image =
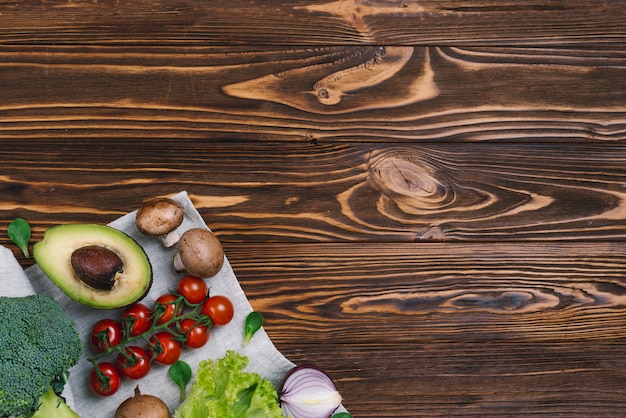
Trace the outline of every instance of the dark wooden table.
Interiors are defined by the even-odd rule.
[[[49,226],[70,222],[106,223],[138,207],[142,199],[187,190],[209,226],[217,233],[252,305],[266,314],[266,329],[279,349],[294,362],[316,362],[335,379],[354,417],[477,416],[622,416],[626,415],[626,4],[623,0],[407,1],[245,1],[151,0],[120,1],[26,0],[0,3],[0,190],[2,198],[0,243],[11,247],[24,267],[31,265],[8,240],[5,227],[18,215],[32,222],[35,242]]]

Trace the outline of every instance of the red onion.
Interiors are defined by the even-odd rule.
[[[311,365],[300,365],[289,371],[285,377],[282,383],[279,396],[284,415],[293,418],[329,418],[332,414],[341,404],[342,398],[332,380],[323,370]]]

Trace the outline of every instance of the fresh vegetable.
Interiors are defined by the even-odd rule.
[[[177,229],[182,223],[184,219],[184,209],[180,204],[171,198],[158,197],[144,200],[141,206],[136,213],[136,225],[138,230],[142,233],[151,236],[159,237],[164,247],[171,247],[177,243],[179,239],[179,235]]]
[[[72,299],[82,304],[104,310],[126,307],[147,296],[152,284],[153,272],[151,264],[144,250],[135,240],[125,233],[110,226],[95,224],[65,224],[52,227],[45,231],[43,239],[33,245],[33,257],[40,268],[50,280]]]
[[[119,389],[121,382],[121,376],[116,366],[109,362],[102,362],[94,367],[90,374],[89,379],[90,388],[97,394],[103,396],[109,396],[115,393]]]
[[[117,363],[118,361],[118,369],[123,376],[133,379],[140,379],[146,376],[149,372],[151,368],[150,355],[143,347],[132,345],[126,347],[123,351],[118,354]]]
[[[142,334],[148,331],[152,324],[152,312],[149,307],[142,303],[135,303],[124,310],[122,314],[122,321],[126,335],[134,336]]]
[[[90,384],[94,392],[105,396],[115,392],[109,387],[108,376],[95,367],[105,362],[114,363],[123,378],[140,379],[149,373],[153,364],[170,365],[179,360],[185,347],[193,349],[200,348],[208,342],[212,323],[211,318],[203,313],[203,309],[210,298],[207,291],[201,290],[205,297],[196,303],[190,302],[192,291],[185,295],[170,293],[161,295],[155,302],[152,310],[140,303],[127,307],[122,313],[121,323],[113,318],[106,318],[93,325],[92,336],[96,354],[88,360],[95,366],[91,375],[99,381],[91,381]],[[232,302],[222,295],[219,299],[230,305],[232,316]],[[189,281],[189,276],[180,280]],[[177,286],[182,289],[188,285]]]
[[[196,417],[211,418],[282,418],[282,412],[279,405],[277,392],[269,380],[261,378],[258,374],[250,372],[244,370],[248,363],[248,358],[229,349],[223,358],[217,360],[207,359],[200,362],[193,384],[185,400],[174,413],[174,418],[192,418]]]
[[[155,310],[155,316],[158,324],[162,324],[166,323],[170,321],[181,313],[182,307],[179,299],[176,295],[172,294],[165,294],[158,297],[155,303],[154,312]]]
[[[180,402],[182,403],[185,397],[186,388],[192,377],[192,369],[187,362],[179,360],[172,364],[168,370],[168,374],[172,381],[177,384],[180,390]]]
[[[117,409],[114,418],[170,418],[170,411],[166,404],[159,398],[155,396],[147,394],[142,394],[138,385],[135,388],[134,396],[128,398],[121,403]]]
[[[284,379],[280,389],[279,396],[281,405],[285,414],[292,418],[329,418],[332,414],[339,406],[342,400],[341,396],[331,378],[323,370],[311,365],[302,365],[294,368],[288,372]]]
[[[180,323],[180,328],[186,335],[184,343],[187,346],[191,348],[199,348],[203,346],[208,342],[210,334],[209,326],[205,325],[198,324],[198,321],[190,318],[184,318]]]
[[[222,246],[217,237],[210,231],[204,228],[191,228],[183,233],[178,244],[178,252],[174,255],[173,265],[176,271],[186,271],[192,275],[203,278],[209,278],[214,276],[221,270],[224,260],[224,254]]]
[[[31,235],[31,228],[29,223],[25,219],[21,218],[16,218],[9,224],[7,230],[7,234],[12,241],[21,249],[26,259],[30,258],[30,254],[29,252],[28,245]]]
[[[165,331],[159,331],[150,338],[150,346],[149,350],[150,354],[150,360],[165,365],[171,365],[179,359],[182,352],[182,346],[180,342],[172,333]]]
[[[352,416],[350,413],[346,412],[338,412],[340,413],[333,414],[331,418],[352,418]]]
[[[212,322],[213,326],[222,326],[228,324],[232,319],[234,315],[234,308],[232,302],[226,296],[220,295],[216,295],[208,298],[204,303],[202,307],[202,313],[210,317]]]
[[[195,276],[187,275],[180,280],[178,284],[177,293],[183,296],[188,302],[193,304],[201,302],[205,300],[207,295],[208,289],[205,281],[201,278]]]
[[[9,416],[30,415],[35,412],[40,402],[44,405],[51,397],[47,393],[51,387],[57,396],[61,393],[67,377],[67,371],[78,362],[82,349],[82,343],[74,324],[60,305],[51,297],[42,294],[23,297],[0,297],[0,372],[0,416]],[[60,402],[59,408],[65,407]]]
[[[255,311],[253,311],[248,314],[244,326],[244,339],[242,343],[244,346],[248,344],[256,332],[262,327],[264,319],[262,314]]]
[[[91,332],[91,345],[99,352],[107,351],[107,349],[120,344],[123,338],[123,333],[122,326],[119,322],[109,318],[105,318],[95,323]]]
[[[60,396],[50,387],[46,393],[39,398],[40,405],[35,414],[30,418],[80,418],[80,416],[70,408]]]

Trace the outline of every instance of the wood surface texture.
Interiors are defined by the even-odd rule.
[[[482,416],[618,417],[626,415],[626,2],[622,0],[412,1],[117,1],[25,0],[0,3],[0,243],[11,248],[24,268],[31,265],[5,235],[8,223],[18,215],[32,222],[34,243],[52,225],[73,222],[106,223],[138,207],[144,198],[187,191],[209,226],[217,233],[251,303],[266,315],[266,330],[279,349],[294,362],[315,362],[333,376],[353,417]]]

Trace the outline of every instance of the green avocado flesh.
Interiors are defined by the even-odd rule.
[[[94,224],[68,224],[53,227],[47,230],[44,234],[43,240],[36,243],[33,248],[33,255],[36,262],[49,279],[73,300],[98,309],[112,309],[127,306],[143,298],[148,292],[152,283],[152,268],[149,260],[143,248],[133,239],[124,233],[109,226]],[[71,262],[72,254],[79,249],[92,246],[100,247],[113,252],[119,256],[123,263],[123,270],[117,273],[110,289],[98,289],[87,284],[76,274]]]

